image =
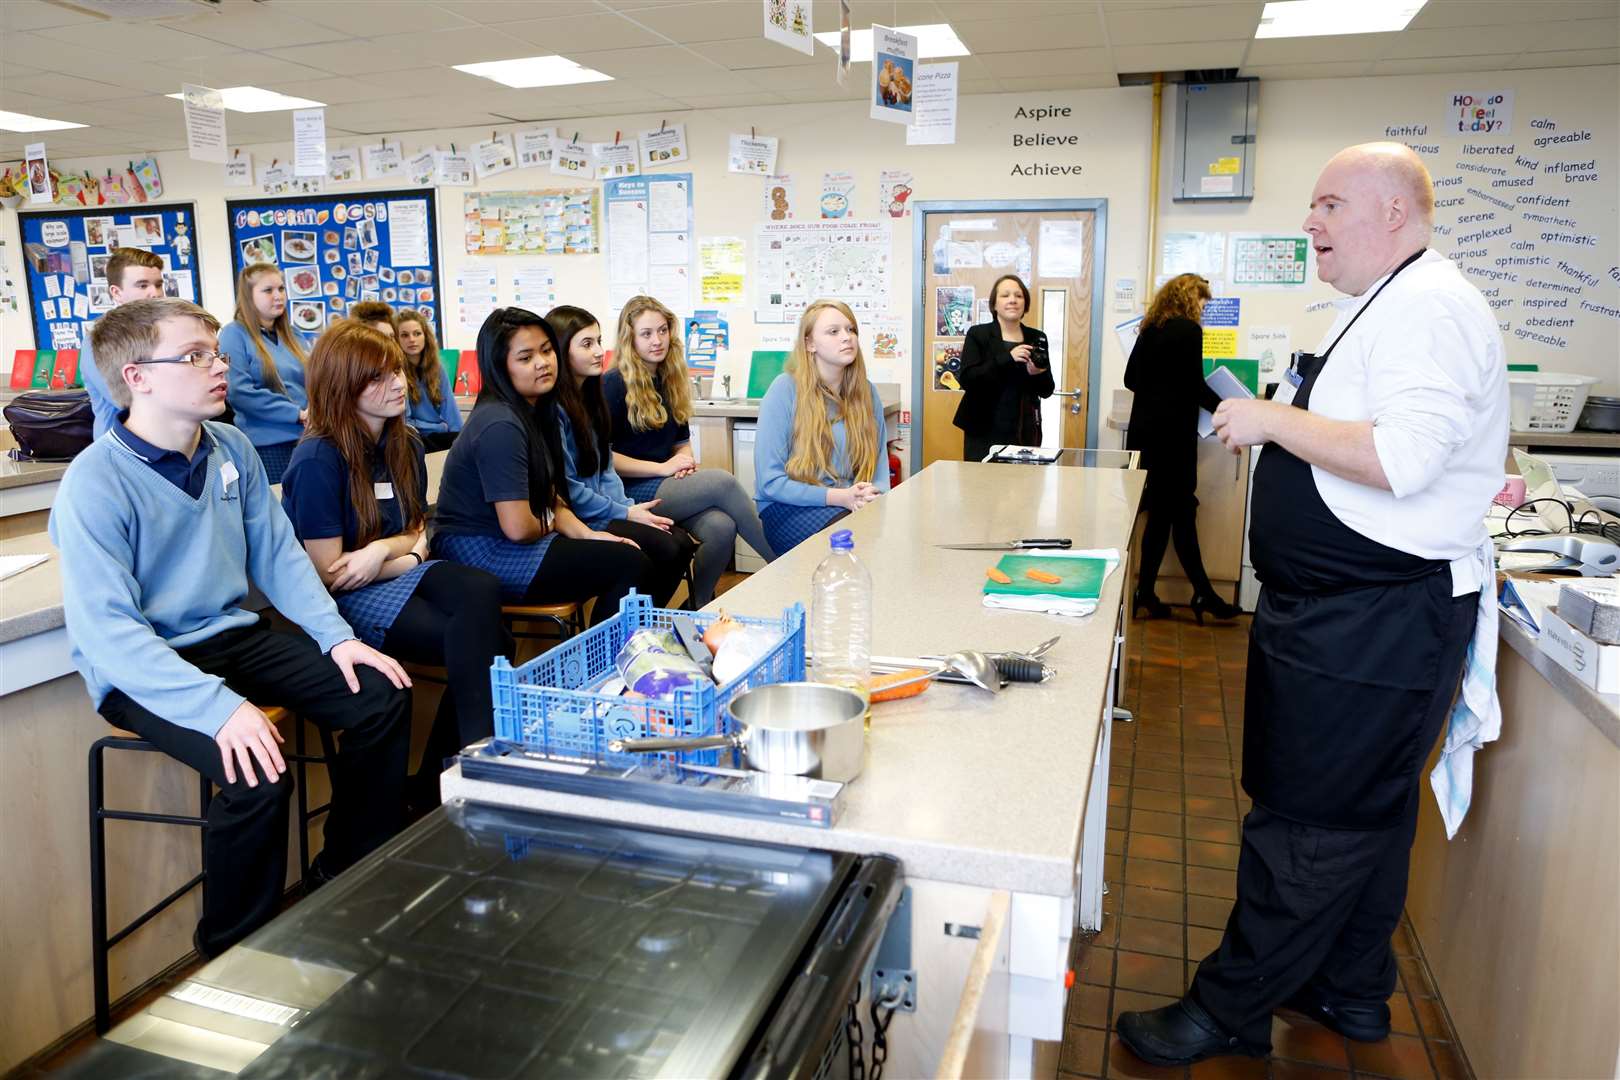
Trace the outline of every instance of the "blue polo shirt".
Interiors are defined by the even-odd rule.
[[[639,432],[631,426],[628,410],[626,385],[622,373],[615,368],[602,376],[602,389],[607,402],[611,425],[611,450],[637,459],[659,463],[667,461],[674,456],[676,446],[692,442],[689,423],[677,423],[672,418],[659,428]],[[657,390],[668,414],[668,401],[660,384]]]
[[[449,535],[462,534],[504,537],[494,503],[504,501],[530,502],[528,435],[522,419],[507,403],[491,398],[479,402],[472,411],[463,430],[446,455],[434,517],[435,532]]]
[[[122,409],[111,423],[110,433],[138,458],[193,499],[200,497],[207,482],[207,461],[214,442],[205,428],[201,432],[198,445],[190,459],[179,452],[156,447],[133,433],[124,425],[130,412]]]
[[[337,446],[326,438],[305,438],[297,445],[282,478],[282,504],[300,541],[341,537],[344,551],[358,549],[359,522],[353,506],[349,482],[349,467]],[[387,463],[386,438],[371,450],[369,466],[379,511],[380,539],[395,536],[405,529],[401,504]],[[421,441],[411,438],[416,460],[416,486],[419,500],[426,501],[426,466]]]

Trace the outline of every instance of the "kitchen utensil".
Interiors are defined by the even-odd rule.
[[[1073,540],[1066,538],[1026,538],[997,542],[986,542],[935,544],[937,548],[960,550],[1024,550],[1047,549],[1071,549]]]
[[[864,760],[865,734],[862,719],[867,705],[860,695],[845,688],[812,682],[766,684],[745,691],[732,698],[726,709],[734,733],[695,737],[621,739],[610,742],[607,749],[615,753],[639,753],[736,748],[749,768],[760,772],[792,774],[840,782],[852,781],[860,774]]]
[[[1589,394],[1579,416],[1577,428],[1605,432],[1620,432],[1620,397],[1593,395]]]
[[[992,693],[999,693],[1004,683],[996,666],[987,654],[977,650],[962,650],[953,653],[944,658],[944,666],[961,674],[974,684]]]

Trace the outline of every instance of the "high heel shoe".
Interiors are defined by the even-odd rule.
[[[1145,594],[1138,592],[1133,599],[1133,619],[1138,611],[1146,611],[1145,618],[1152,619],[1165,619],[1171,616],[1170,608],[1151,593]]]
[[[1230,603],[1213,593],[1193,595],[1190,605],[1197,623],[1202,626],[1206,611],[1216,622],[1231,621],[1244,613],[1239,606]]]

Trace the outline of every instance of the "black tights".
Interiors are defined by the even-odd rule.
[[[655,569],[647,554],[631,545],[607,541],[583,540],[558,535],[547,550],[526,593],[525,601],[532,604],[582,603],[590,597],[596,598],[590,621],[592,627],[619,613],[620,601],[634,588],[648,589]]]
[[[496,655],[513,658],[514,645],[501,620],[500,581],[482,570],[442,560],[429,567],[388,631],[383,642],[383,652],[413,663],[445,666],[448,685],[439,705],[418,772],[411,782],[411,802],[420,805],[437,803],[437,781],[443,760],[465,746],[493,734],[492,696],[489,669]]]
[[[672,526],[668,532],[656,527],[626,520],[614,520],[604,526],[603,530],[635,541],[649,560],[650,566],[649,578],[640,585],[650,594],[655,606],[665,608],[690,568],[697,545],[693,538],[680,526]]]
[[[1212,595],[1214,590],[1203,564],[1196,526],[1197,498],[1189,497],[1183,500],[1149,504],[1141,545],[1142,561],[1139,573],[1138,594],[1144,597],[1153,595],[1160,566],[1169,541],[1173,535],[1176,553],[1195,595]]]

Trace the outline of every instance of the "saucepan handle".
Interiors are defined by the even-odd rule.
[[[738,744],[732,735],[719,734],[699,737],[658,737],[618,739],[609,742],[608,749],[614,753],[646,753],[672,751],[693,751],[734,747]]]

